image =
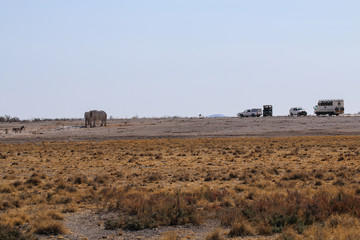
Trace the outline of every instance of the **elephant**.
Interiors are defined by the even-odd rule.
[[[85,112],[84,116],[85,120],[85,126],[86,128],[89,124],[91,126],[90,116],[90,112]]]
[[[93,110],[89,112],[90,118],[90,125],[91,127],[95,127],[96,123],[96,121],[101,121],[101,125],[99,126],[106,126],[107,115],[106,112],[102,111]],[[91,123],[91,122],[93,122],[92,126]]]

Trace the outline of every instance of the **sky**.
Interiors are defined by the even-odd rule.
[[[267,104],[273,104],[274,115],[288,115],[290,107],[303,107],[311,115],[318,99],[344,99],[346,113],[360,113],[360,1],[356,0],[221,0],[109,0],[105,1],[81,0],[0,0],[0,116],[8,115],[22,119],[43,118],[82,118],[85,111],[94,109],[105,110],[108,115],[116,118],[177,116],[188,117],[216,114],[232,116],[248,108],[257,108]]]

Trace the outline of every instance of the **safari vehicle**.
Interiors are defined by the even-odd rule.
[[[305,110],[301,107],[294,107],[290,109],[289,112],[290,116],[307,116],[307,114],[306,110]]]
[[[272,105],[264,105],[263,108],[263,117],[269,116],[273,116],[273,109]]]
[[[255,108],[251,109],[248,109],[243,112],[237,114],[239,118],[240,117],[260,117],[262,114],[262,109],[260,108]]]
[[[327,100],[319,100],[317,105],[314,108],[314,112],[317,116],[324,115],[328,115],[330,116],[335,115],[337,116],[344,113],[344,100],[340,99],[331,99]]]

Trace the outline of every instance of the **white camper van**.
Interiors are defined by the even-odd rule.
[[[344,100],[340,99],[331,99],[327,100],[319,100],[317,105],[314,108],[314,112],[317,116],[322,115],[326,115],[328,114],[329,116],[343,114],[344,112]]]

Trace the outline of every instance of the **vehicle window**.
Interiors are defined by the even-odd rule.
[[[318,104],[318,106],[333,106],[333,101],[320,101]]]

